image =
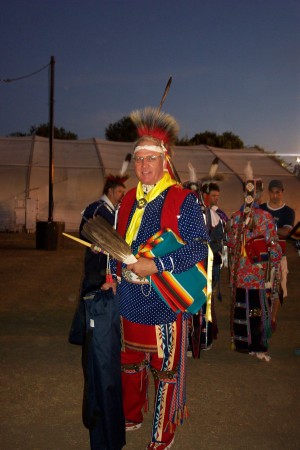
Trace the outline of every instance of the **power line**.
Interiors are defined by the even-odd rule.
[[[48,63],[48,64],[37,70],[29,74],[15,78],[0,79],[0,82],[8,83],[21,80],[27,78],[28,78],[35,75],[45,69],[49,67],[50,65],[50,63]]]

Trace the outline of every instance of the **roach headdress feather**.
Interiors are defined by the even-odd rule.
[[[195,167],[193,166],[191,162],[188,162],[189,180],[184,182],[183,183],[183,187],[192,190],[196,195],[200,202],[201,208],[203,209],[204,207],[204,203],[201,190],[202,186],[201,180],[198,179]]]
[[[201,189],[201,181],[197,179],[197,175],[195,167],[190,163],[192,162],[188,162],[189,180],[183,183],[183,186],[196,192],[199,192]]]
[[[216,156],[212,162],[209,172],[209,178],[214,179],[215,176],[217,172],[219,163],[219,158],[217,157]]]
[[[129,153],[128,153],[125,158],[122,164],[122,166],[120,171],[120,175],[122,178],[125,174],[131,161],[132,157],[133,156]],[[128,179],[128,176],[127,177]]]
[[[105,177],[106,181],[107,182],[111,182],[117,184],[123,185],[127,180],[129,177],[129,176],[126,172],[131,161],[132,155],[129,153],[128,153],[123,161],[121,169],[118,175],[109,174]]]
[[[219,165],[219,158],[217,157],[216,156],[213,160],[209,169],[208,176],[203,179],[202,180],[202,185],[208,186],[214,179],[217,173]]]

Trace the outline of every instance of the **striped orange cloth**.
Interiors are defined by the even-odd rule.
[[[203,262],[199,262],[188,270],[181,273],[173,273],[166,271],[151,275],[151,283],[158,294],[173,311],[177,313],[187,311],[193,314],[197,313],[206,301],[207,297],[207,273]],[[186,244],[170,229],[166,228],[159,231],[147,241],[144,245],[139,248],[138,255],[148,258],[160,257],[178,249]]]

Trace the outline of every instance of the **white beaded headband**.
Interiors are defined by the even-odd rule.
[[[162,141],[161,146],[151,145],[142,145],[138,146],[134,149],[134,153],[135,153],[141,150],[147,150],[158,153],[163,153],[167,151]]]

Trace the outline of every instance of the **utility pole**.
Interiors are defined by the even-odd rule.
[[[42,249],[55,250],[60,242],[62,234],[65,225],[64,222],[53,222],[53,215],[54,204],[53,197],[53,185],[54,171],[53,152],[54,130],[54,70],[55,60],[54,56],[51,56],[50,65],[50,88],[49,111],[49,196],[48,221],[38,221],[36,225],[36,249]]]
[[[48,222],[53,222],[53,205],[54,207],[53,198],[53,182],[54,174],[53,151],[54,127],[54,70],[55,60],[54,56],[51,56],[50,65],[50,90],[49,113],[49,201],[48,218]]]

